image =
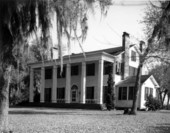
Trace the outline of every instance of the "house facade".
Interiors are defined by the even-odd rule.
[[[41,75],[40,92],[40,101],[38,102],[45,103],[66,103],[97,104],[101,104],[105,103],[105,94],[107,89],[107,85],[108,75],[111,69],[113,78],[116,85],[123,81],[127,78],[131,76],[135,76],[137,72],[137,68],[139,64],[139,60],[138,51],[139,47],[136,45],[131,45],[129,40],[130,38],[128,33],[124,32],[122,38],[122,47],[119,47],[90,52],[85,53],[86,57],[82,54],[73,54],[69,56],[63,56],[63,67],[59,66],[61,65],[59,59],[42,62],[31,63],[29,64],[30,68],[30,86],[29,101],[30,103],[34,102],[35,91],[35,87],[34,78],[35,71],[40,71]],[[116,92],[117,104],[122,104],[118,98],[118,92],[119,87],[117,86]],[[146,67],[143,67],[142,72],[143,75],[148,72]],[[140,45],[142,46],[145,44],[141,41]],[[64,68],[61,74],[60,68]]]

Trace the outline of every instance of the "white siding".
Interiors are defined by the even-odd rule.
[[[131,66],[137,68],[139,64],[139,55],[135,49],[136,48],[132,47],[129,49],[129,66]],[[137,55],[136,59],[136,62],[132,61],[131,58],[131,52],[132,50],[136,52],[136,57]]]
[[[153,97],[156,97],[156,89],[152,82],[150,78],[146,80],[142,85],[141,89],[141,93],[140,102],[141,100],[140,106],[141,110],[143,108],[145,108],[145,101],[146,103],[145,96],[145,87],[153,88]]]

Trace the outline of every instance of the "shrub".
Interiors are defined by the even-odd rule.
[[[152,95],[148,96],[145,104],[145,105],[148,109],[149,110],[155,111],[161,108],[161,102],[156,98],[154,98]]]

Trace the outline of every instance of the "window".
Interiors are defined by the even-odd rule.
[[[45,69],[45,79],[52,79],[52,69]]]
[[[57,69],[57,78],[65,78],[66,74],[66,68],[67,67],[63,66],[63,70],[62,74],[60,74],[61,70],[59,66]]]
[[[153,88],[150,88],[150,95],[154,96],[153,95]]]
[[[113,72],[113,64],[109,62],[104,62],[104,75],[108,75],[108,74]]]
[[[145,87],[145,101],[149,95],[149,88],[147,87]]]
[[[137,72],[137,68],[135,68],[131,66],[129,66],[129,76],[136,76]]]
[[[45,102],[51,102],[51,88],[45,88]]]
[[[146,100],[148,96],[152,95],[153,97],[153,88],[145,87],[145,100]]]
[[[57,88],[57,99],[65,99],[65,88],[64,87],[62,88]]]
[[[136,62],[136,52],[132,50],[131,53],[131,60],[135,62]]]
[[[132,87],[129,87],[129,91],[128,100],[133,100],[135,90],[134,87],[130,86]]]
[[[119,75],[121,74],[121,68],[122,70],[121,66],[121,63],[120,62],[116,62],[116,74]]]
[[[86,71],[86,76],[94,76],[95,74],[95,63],[91,63],[93,64],[87,64]]]
[[[119,100],[127,100],[127,87],[119,87]]]
[[[74,76],[78,75],[79,74],[79,70],[78,67],[79,69],[78,65],[74,66],[71,66],[71,75]]]
[[[87,87],[86,90],[86,99],[94,99],[94,87]]]

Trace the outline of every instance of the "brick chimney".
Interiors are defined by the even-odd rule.
[[[129,75],[129,53],[130,39],[129,34],[127,32],[123,32],[122,39],[122,44],[124,52],[123,57],[123,61],[124,67],[122,75],[122,79],[124,79],[128,77]]]

